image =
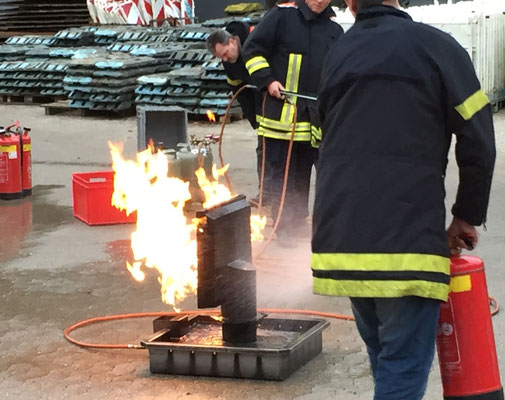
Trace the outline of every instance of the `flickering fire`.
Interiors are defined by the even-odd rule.
[[[203,204],[204,208],[209,208],[232,198],[231,192],[227,186],[219,183],[219,178],[225,174],[229,166],[230,165],[226,165],[222,168],[218,169],[215,163],[212,168],[212,175],[214,179],[213,181],[209,180],[204,169],[200,168],[195,172],[197,177],[200,188],[202,189],[205,195],[205,201]]]
[[[131,235],[131,245],[134,259],[132,263],[127,262],[126,267],[136,281],[144,281],[146,268],[158,270],[161,287],[162,301],[177,309],[177,305],[190,294],[196,292],[197,282],[197,263],[196,230],[200,221],[196,219],[189,221],[184,214],[184,205],[191,197],[189,190],[189,183],[177,178],[168,176],[169,161],[163,152],[154,152],[151,148],[137,154],[136,160],[125,160],[122,155],[122,147],[109,143],[115,174],[113,195],[111,201],[112,205],[128,214],[136,211],[137,215],[136,231]],[[195,172],[200,186],[205,195],[204,207],[209,208],[234,197],[227,186],[218,181],[226,173],[228,166],[218,169],[215,164],[212,169],[212,180],[207,177],[204,169],[200,168]],[[256,241],[263,240],[262,232],[266,224],[266,217],[251,215],[251,240]]]
[[[128,269],[136,280],[143,280],[145,276],[142,267],[158,270],[163,302],[174,306],[197,288],[197,259],[195,233],[196,225],[187,222],[183,209],[186,201],[190,199],[189,183],[173,177],[168,177],[168,160],[162,152],[153,153],[150,148],[137,154],[137,161],[123,159],[119,148],[109,143],[115,172],[114,191],[111,202],[117,208],[126,210],[127,214],[137,211],[137,221],[136,230],[131,236],[131,244],[134,260],[133,264],[127,264]]]
[[[258,214],[252,214],[250,219],[251,225],[251,240],[254,241],[263,241],[264,239],[263,231],[265,228],[267,222],[267,218],[266,216],[262,216]]]
[[[208,119],[212,122],[216,122],[216,117],[214,113],[210,110],[207,110],[206,113]]]

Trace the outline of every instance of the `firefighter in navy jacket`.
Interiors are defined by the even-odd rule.
[[[222,60],[222,64],[226,73],[228,83],[232,88],[234,94],[245,85],[250,84],[251,79],[244,62],[240,55],[242,46],[252,29],[250,25],[242,21],[232,21],[227,25],[225,30],[218,30],[212,33],[208,38],[206,43],[209,51],[214,55]],[[254,88],[246,88],[238,94],[237,99],[241,107],[253,130],[258,128],[257,116],[260,112],[261,106],[261,95],[259,91]],[[262,152],[262,139],[258,135],[258,144],[256,150],[258,180],[261,176]]]
[[[449,289],[449,249],[464,248],[463,236],[476,243],[477,233],[475,227],[485,222],[495,157],[494,135],[491,106],[480,85],[468,54],[451,36],[429,26],[415,22],[405,13],[399,10],[397,0],[347,0],[352,10],[357,11],[356,23],[331,50],[326,62],[319,97],[319,106],[323,130],[322,144],[320,148],[314,212],[314,231],[312,243],[312,265],[315,293],[350,297],[360,333],[367,344],[376,385],[376,399],[421,399],[433,357],[439,301],[447,300]],[[445,227],[444,183],[448,152],[453,134],[457,137],[455,148],[460,175],[457,197],[452,209],[453,221],[446,232]]]
[[[226,26],[225,30],[228,34],[219,30],[212,33],[207,40],[207,44],[209,51],[217,57],[221,59],[227,78],[227,82],[231,86],[234,94],[243,86],[250,83],[250,78],[244,62],[240,56],[241,48],[252,29],[250,25],[241,21],[232,21]],[[261,104],[261,97],[258,91],[252,88],[246,89],[239,94],[237,99],[245,115],[253,129],[258,129],[257,118]]]
[[[264,114],[259,120],[258,133],[266,138],[266,156],[270,171],[270,191],[273,218],[277,215],[287,151],[294,118],[295,106],[282,100],[279,91],[283,89],[302,94],[315,95],[318,90],[323,62],[330,46],[344,31],[335,21],[333,12],[329,4],[330,0],[297,0],[292,2],[279,4],[268,12],[249,37],[242,49],[242,56],[253,83],[262,91],[267,90],[269,94],[266,98]],[[304,222],[308,214],[307,202],[311,169],[321,134],[316,103],[296,97],[291,99],[297,107],[296,125],[285,206],[282,219],[278,229],[278,237],[286,236]]]

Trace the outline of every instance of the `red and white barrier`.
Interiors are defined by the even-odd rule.
[[[184,24],[191,23],[194,17],[194,5],[193,0],[87,0],[87,4],[90,15],[94,23],[103,24],[123,24],[146,25],[153,23],[160,26],[164,20],[171,20],[178,24]]]

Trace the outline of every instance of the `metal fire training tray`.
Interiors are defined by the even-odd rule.
[[[272,380],[283,380],[322,351],[322,331],[329,326],[329,321],[312,319],[291,319],[265,318],[258,322],[257,343],[230,345],[222,341],[221,323],[218,319],[205,315],[189,316],[182,315],[175,320],[168,317],[161,317],[153,322],[156,334],[151,339],[140,342],[149,350],[150,369],[152,373],[201,376]]]

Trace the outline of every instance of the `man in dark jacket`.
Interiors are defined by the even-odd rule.
[[[232,21],[227,25],[225,30],[220,29],[212,33],[208,38],[206,43],[209,51],[218,58],[222,60],[222,64],[226,73],[228,83],[232,88],[234,94],[245,85],[250,84],[250,76],[240,55],[242,46],[252,29],[249,24],[241,21]],[[258,127],[257,119],[261,112],[261,96],[258,90],[252,88],[248,88],[241,91],[237,97],[239,103],[252,128],[256,130]],[[256,149],[257,161],[257,169],[258,179],[261,179],[262,149],[262,138],[258,135],[258,144]],[[258,202],[256,197],[252,202]]]
[[[440,301],[447,300],[449,289],[449,258],[451,251],[467,247],[464,240],[477,244],[476,226],[485,223],[495,157],[495,148],[491,106],[481,88],[468,54],[451,36],[427,25],[413,22],[409,15],[399,10],[397,0],[347,0],[357,22],[332,48],[326,62],[319,96],[323,135],[319,161],[315,203],[312,265],[315,293],[350,297],[358,329],[367,346],[375,385],[375,400],[421,400],[433,359]],[[444,180],[448,153],[453,132],[456,137],[456,153],[460,180],[449,229],[445,230]]]
[[[265,111],[259,121],[259,134],[265,137],[267,162],[270,170],[270,180],[269,191],[272,208],[272,218],[276,218],[278,214],[288,148],[296,110],[296,121],[290,167],[283,213],[277,231],[279,243],[289,247],[293,242],[292,233],[308,232],[308,197],[311,171],[321,133],[315,102],[292,96],[289,103],[282,100],[280,91],[285,90],[301,94],[314,95],[318,91],[321,75],[322,65],[330,46],[344,31],[335,21],[334,14],[329,4],[330,0],[298,0],[279,4],[269,11],[251,34],[242,49],[242,55],[253,84],[260,90],[268,92],[265,103]]]
[[[240,56],[242,45],[249,35],[251,28],[247,23],[239,21],[233,21],[227,25],[225,30],[218,30],[212,33],[207,40],[207,47],[211,53],[222,60],[222,64],[225,70],[228,84],[232,87],[234,93],[243,86],[250,83],[250,77],[245,67],[245,63]],[[257,129],[258,125],[257,121],[258,107],[260,107],[261,99],[257,91],[252,89],[246,89],[240,93],[237,99],[246,117],[249,121],[253,129]]]

